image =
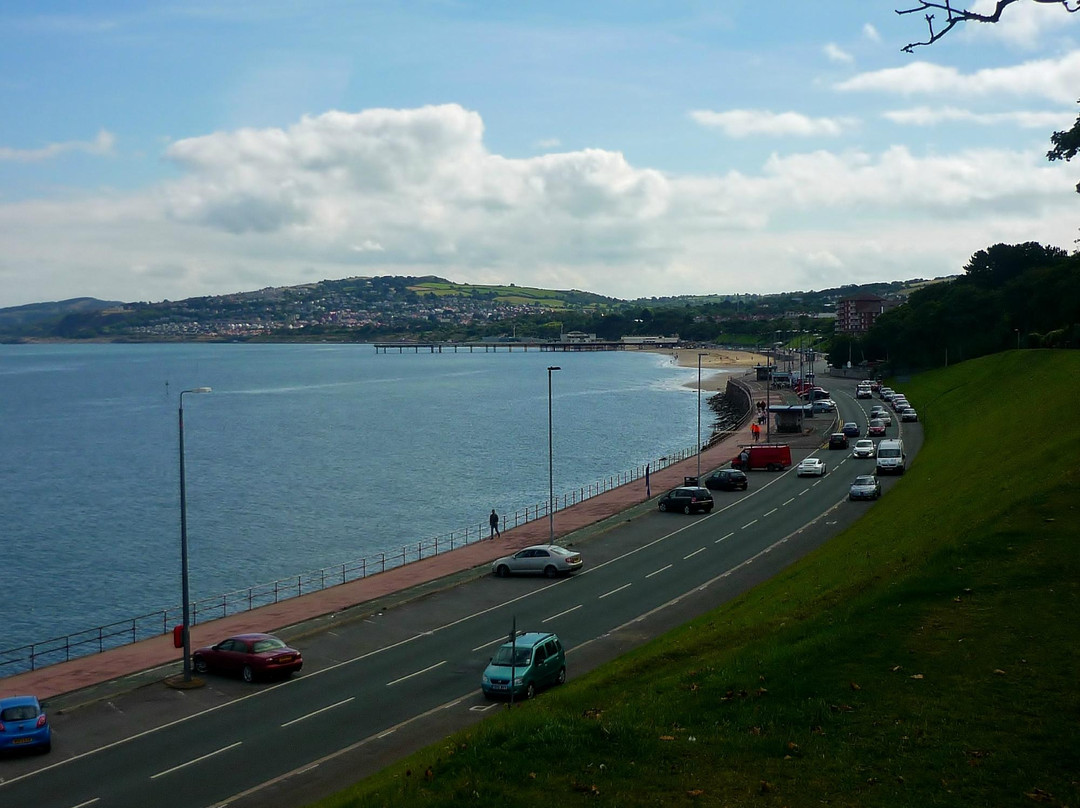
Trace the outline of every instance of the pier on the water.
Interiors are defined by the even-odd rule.
[[[554,352],[606,351],[623,350],[629,347],[639,348],[646,347],[655,347],[648,345],[629,345],[621,341],[563,342],[528,342],[524,341],[504,342],[409,342],[390,342],[374,343],[376,353],[385,353],[396,349],[400,353],[410,350],[418,353],[422,349],[434,353],[468,351],[496,352],[503,350],[510,352],[517,350],[524,351],[533,350]]]

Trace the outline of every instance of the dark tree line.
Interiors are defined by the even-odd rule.
[[[965,274],[953,281],[930,285],[913,293],[906,304],[883,314],[856,350],[868,359],[886,360],[891,370],[914,370],[942,365],[1018,347],[1080,348],[1080,255],[1032,242],[1017,245],[998,244],[974,254],[964,269]]]

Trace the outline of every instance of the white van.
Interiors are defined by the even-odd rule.
[[[877,448],[876,470],[879,475],[890,473],[903,474],[906,470],[906,456],[903,441],[899,439],[887,439],[879,441]]]

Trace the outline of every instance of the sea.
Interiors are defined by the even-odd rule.
[[[552,486],[558,497],[696,445],[699,416],[703,437],[713,423],[706,396],[685,385],[696,380],[697,368],[680,368],[665,354],[635,351],[564,353],[506,350],[380,352],[364,344],[0,344],[0,652],[176,606],[180,601],[180,392],[207,386],[212,392],[183,396],[184,461],[191,598],[196,600],[399,549],[473,525],[474,537],[493,507],[506,520],[548,501],[550,404]]]

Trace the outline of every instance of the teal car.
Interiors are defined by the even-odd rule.
[[[565,652],[556,634],[533,632],[522,634],[500,646],[484,671],[481,683],[483,694],[490,699],[531,699],[537,691],[546,687],[564,683],[566,678]]]

